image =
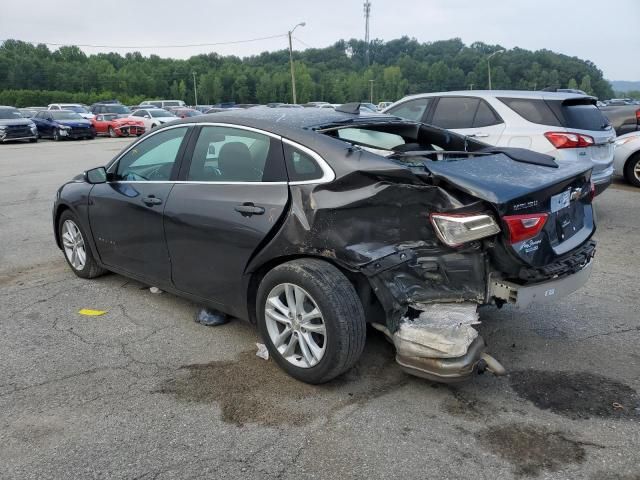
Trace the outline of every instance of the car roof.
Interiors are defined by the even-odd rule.
[[[486,97],[501,97],[531,99],[562,100],[590,97],[589,95],[565,92],[531,91],[509,90],[464,90],[460,91],[435,92],[410,95],[403,98],[402,101],[415,98],[419,98],[435,96],[463,96]]]

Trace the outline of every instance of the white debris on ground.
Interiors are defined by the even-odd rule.
[[[477,338],[478,333],[472,326],[480,323],[476,304],[468,303],[446,303],[448,304],[412,305],[421,311],[417,318],[411,319],[404,317],[401,322],[398,330],[392,337],[398,353],[402,356],[436,358],[455,358],[465,355],[470,345]]]
[[[158,294],[163,293],[163,291],[157,287],[153,286],[149,288],[149,291],[154,294]]]
[[[269,360],[269,353],[267,349],[266,345],[260,343],[256,343],[257,349],[256,356],[257,356],[265,360]]]

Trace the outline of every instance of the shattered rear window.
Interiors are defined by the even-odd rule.
[[[391,133],[365,129],[353,128],[346,128],[338,130],[338,138],[349,141],[383,150],[392,150],[397,147],[406,143],[403,137],[399,135]]]

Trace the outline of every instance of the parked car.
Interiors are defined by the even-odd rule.
[[[156,108],[163,109],[169,107],[186,107],[185,102],[181,100],[149,100],[142,102],[146,105],[152,105]]]
[[[18,110],[23,117],[26,118],[31,118],[39,111],[37,110],[27,108],[19,108]]]
[[[484,369],[503,374],[505,369],[485,351],[485,343],[474,328],[478,305],[511,303],[524,308],[532,302],[550,302],[579,288],[588,279],[595,250],[590,161],[578,159],[569,167],[560,169],[552,157],[519,149],[497,148],[445,130],[391,116],[350,114],[328,109],[283,111],[269,108],[228,112],[182,120],[161,126],[132,144],[105,166],[92,169],[59,188],[52,213],[56,241],[75,275],[91,279],[111,270],[256,324],[272,358],[293,377],[309,383],[324,383],[353,367],[364,347],[367,321],[386,334],[396,347],[398,364],[409,373],[443,381],[459,380]]]
[[[132,118],[136,118],[142,120],[147,131],[160,125],[177,119],[178,117],[166,110],[159,108],[153,109],[143,109],[135,111],[131,115]]]
[[[582,158],[590,159],[593,167],[592,179],[596,186],[596,194],[602,193],[611,183],[613,172],[613,154],[615,133],[608,121],[597,108],[595,98],[579,94],[556,92],[502,91],[465,91],[422,94],[406,97],[384,110],[387,113],[449,129],[466,136],[480,139],[492,145],[524,148],[553,156],[563,165],[569,165]]]
[[[32,119],[36,125],[39,137],[47,138],[51,138],[56,141],[64,139],[91,139],[95,138],[95,131],[90,121],[85,119],[75,112],[67,110],[47,110],[38,112]]]
[[[239,108],[231,107],[224,108],[220,107],[214,107],[209,109],[204,113],[207,114],[223,112],[224,112],[236,110],[240,110]]]
[[[132,136],[141,136],[145,131],[144,121],[129,117],[120,117],[116,114],[98,114],[91,121],[97,135],[107,135],[111,137]]]
[[[131,114],[131,110],[127,106],[117,103],[96,103],[91,106],[91,111],[94,115],[101,114],[105,114],[109,113],[112,114],[116,114],[121,117],[127,117]]]
[[[204,113],[214,107],[211,105],[195,105],[197,106],[193,106],[192,108],[201,112],[202,113]]]
[[[82,117],[86,119],[90,120],[96,116],[92,113],[85,107],[83,105],[77,104],[62,103],[60,104],[52,104],[48,105],[47,110],[69,110],[74,112],[78,114]]]
[[[631,184],[640,188],[640,131],[628,133],[619,137],[615,140],[614,168],[616,173],[623,176]]]
[[[141,105],[129,106],[129,108],[131,112],[142,109],[154,108],[158,108],[153,105],[145,104],[139,104]]]
[[[203,113],[198,110],[187,108],[174,108],[170,110],[172,114],[180,118],[188,118],[203,115]]]
[[[600,111],[605,115],[615,130],[618,136],[631,132],[640,131],[640,107],[633,103],[608,103],[607,105],[599,107]]]
[[[378,112],[378,109],[376,105],[372,103],[368,102],[361,102],[360,104],[360,108],[362,108],[368,110],[372,112]]]
[[[308,108],[315,108],[320,107],[324,105],[328,105],[329,103],[330,102],[319,101],[315,101],[313,102],[308,102],[304,104],[302,104],[303,107]]]
[[[381,111],[393,104],[393,102],[389,102],[383,101],[384,102],[379,102],[377,106],[378,111]]]
[[[33,142],[37,142],[37,128],[32,120],[23,116],[18,109],[10,106],[0,106],[0,143],[4,143],[8,141],[13,141],[26,140]]]

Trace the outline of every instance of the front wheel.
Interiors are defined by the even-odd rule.
[[[288,262],[276,267],[265,276],[260,285],[257,296],[257,322],[260,333],[271,355],[281,368],[294,378],[307,383],[317,384],[329,381],[350,369],[360,357],[364,347],[366,335],[366,326],[363,308],[354,288],[347,278],[334,266],[327,262],[316,259],[301,259]]]
[[[111,127],[109,127],[108,132],[108,133],[111,138],[115,138],[117,136],[115,130]]]
[[[627,161],[625,165],[624,171],[624,175],[627,181],[631,184],[637,187],[640,187],[640,151],[631,156]]]
[[[53,140],[56,141],[60,141],[61,139],[61,137],[58,129],[54,129],[53,136]]]
[[[86,236],[80,225],[80,223],[71,211],[67,210],[60,217],[58,225],[59,235],[66,261],[77,276],[89,279],[97,277],[106,273],[106,270],[99,266],[94,258]]]

